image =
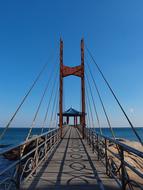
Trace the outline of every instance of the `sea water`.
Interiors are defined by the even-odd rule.
[[[121,127],[123,128],[119,127],[121,128],[113,128],[113,131],[115,135],[116,136],[114,137],[127,139],[133,141],[138,141],[138,140],[134,132],[133,133],[133,129],[128,127]],[[112,137],[111,130],[108,128],[102,128],[102,132],[104,136]],[[143,141],[143,128],[141,127],[136,127],[135,129],[138,134]],[[97,133],[101,133],[100,132],[99,128],[95,129],[94,129]]]
[[[29,129],[30,128],[9,128],[5,134],[4,138],[1,140],[0,141],[0,145],[5,145],[9,146],[18,144],[24,141],[28,133]],[[122,138],[130,140],[137,141],[137,138],[132,129],[132,128],[123,127],[121,128],[113,128],[114,133],[117,138]],[[111,132],[109,128],[102,128],[102,131],[103,135],[110,137],[112,137],[112,136]],[[31,136],[32,135],[37,135],[41,134],[41,128],[33,128]],[[137,127],[139,128],[135,128],[135,129],[140,136],[143,141],[143,128],[139,127],[141,128]],[[98,133],[100,133],[99,128],[94,128],[94,130]],[[5,128],[0,128],[0,135],[4,129]],[[45,128],[44,131],[45,132],[49,131],[49,128]]]
[[[28,134],[29,130],[29,128],[9,128],[6,132],[3,138],[2,139],[1,141],[0,139],[0,145],[5,145],[9,146],[16,145],[24,141],[26,138]],[[40,135],[41,133],[41,128],[33,128],[32,131],[31,135]],[[50,130],[49,128],[46,128],[42,131],[45,132],[46,132]],[[5,128],[0,128],[0,135],[4,129]]]

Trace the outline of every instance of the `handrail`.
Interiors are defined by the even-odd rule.
[[[12,146],[9,147],[4,149],[5,150],[0,151],[0,156],[4,154],[5,153],[9,152],[11,150],[19,147],[27,143],[29,143],[37,139],[38,138],[42,137],[49,134],[50,133],[54,131],[57,131],[59,129],[55,128],[57,129],[53,129],[42,134],[31,138],[26,141],[24,141],[16,145]]]
[[[8,153],[14,149],[16,149],[18,152],[18,158],[13,162],[1,171],[0,174],[1,179],[0,184],[0,190],[2,186],[2,189],[8,189],[6,188],[5,188],[5,184],[8,184],[8,187],[10,187],[12,183],[14,185],[20,189],[20,187],[21,183],[29,177],[37,168],[46,158],[46,157],[50,155],[53,150],[57,145],[60,142],[61,138],[60,133],[60,129],[58,128],[56,128],[37,136],[30,139],[21,143],[16,146],[11,147],[5,150],[0,152],[0,156],[2,156],[4,154]],[[33,144],[29,150],[23,154],[21,154],[22,147],[28,143],[32,143],[34,142],[34,146],[33,148]],[[12,173],[9,178],[9,177],[9,172],[14,170],[16,174],[14,178]],[[66,131],[66,127],[63,127],[63,134],[65,134],[67,130]],[[2,176],[6,176],[5,177],[3,180]],[[8,173],[8,176],[4,174],[7,174]],[[43,139],[43,141],[40,140]]]
[[[119,141],[98,133],[96,132],[91,128],[85,128],[85,136],[89,145],[91,146],[92,150],[92,151],[97,153],[97,158],[103,163],[106,168],[106,173],[109,177],[113,177],[119,185],[120,183],[123,190],[127,189],[131,189],[132,190],[137,188],[143,190],[143,183],[140,181],[143,181],[143,172],[139,169],[135,168],[133,164],[127,162],[125,153],[129,153],[130,155],[138,157],[143,163],[143,152],[136,149]],[[132,178],[131,173],[133,174],[134,173],[137,177],[138,175],[137,181]],[[113,149],[112,151],[109,145],[110,145],[111,142],[113,145]],[[118,150],[116,154],[116,150],[114,153],[114,148],[116,149],[118,146]],[[79,130],[80,132],[80,127]]]
[[[96,132],[97,135],[104,138],[105,139],[109,140],[109,141],[114,143],[115,144],[119,145],[120,146],[126,151],[128,151],[138,155],[138,156],[143,157],[143,152],[140,151],[132,147],[130,147],[130,146],[120,142],[118,140],[114,140],[114,139],[104,135],[102,135]],[[92,128],[92,130],[95,134],[95,130],[94,132]]]

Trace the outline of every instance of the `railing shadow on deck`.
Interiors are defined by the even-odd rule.
[[[111,178],[114,178],[118,184],[123,190],[127,189],[132,190],[143,190],[143,169],[139,169],[133,166],[130,162],[126,160],[126,154],[129,154],[133,156],[136,160],[139,159],[139,162],[143,164],[143,152],[137,150],[125,144],[111,138],[101,135],[97,133],[91,128],[85,128],[85,137],[89,146],[91,147],[92,151],[96,153],[98,160],[101,161],[104,166],[106,170],[106,174]],[[131,174],[135,176],[137,178],[132,178]],[[79,131],[81,131],[80,128]]]
[[[95,167],[94,166],[94,165],[86,149],[82,139],[81,140],[82,145],[84,148],[84,150],[88,158],[88,160],[92,169],[96,180],[97,180],[97,184],[99,185],[100,189],[104,189],[103,184],[101,180],[98,175],[98,173]]]
[[[61,181],[62,171],[63,171],[64,163],[65,161],[68,148],[70,139],[71,132],[70,130],[69,137],[67,138],[67,142],[66,146],[63,157],[60,167],[57,178],[55,185],[58,186],[56,185],[60,185]],[[70,129],[71,131],[71,128]]]
[[[48,166],[48,164],[51,160],[56,151],[55,150],[50,158],[43,166],[40,170],[39,172],[41,175],[38,174],[38,179],[32,181],[31,185],[27,188],[30,190],[31,189],[35,189],[39,180],[42,180],[41,186],[39,188],[42,190],[49,188],[47,189],[80,189],[84,190],[90,189],[90,190],[94,189],[99,189],[103,190],[104,188],[100,179],[98,176],[96,169],[93,164],[92,161],[80,136],[77,138],[70,138],[70,134],[71,134],[69,131],[69,138],[65,138],[63,139],[67,139],[66,145],[63,154],[63,158],[61,159],[61,163],[59,169],[58,176],[57,174],[56,181],[51,185],[49,185],[49,183],[51,183],[53,182],[49,179],[43,178],[42,175],[44,171]],[[90,177],[87,172],[82,173],[78,173],[81,174],[77,176],[70,172],[64,172],[63,166],[64,167],[68,149],[73,149],[79,147],[79,143],[76,144],[69,147],[69,141],[74,139],[75,140],[76,139],[81,142],[82,150],[80,150],[85,152],[86,154],[91,167],[90,172],[93,173],[94,173],[94,177]],[[72,169],[75,169],[73,166],[75,164],[81,164],[80,159],[82,158],[77,159],[77,157],[73,158],[73,162],[71,159],[68,166]],[[71,176],[65,181],[65,185],[61,183],[61,178],[63,174],[66,174]],[[95,180],[96,181],[97,179],[97,184],[89,184],[88,179],[92,179],[91,178]],[[113,188],[112,184],[105,187],[108,190],[112,190]],[[78,155],[73,151],[71,151],[71,158],[72,156],[73,155]],[[88,170],[84,164],[83,163],[83,168],[85,168]],[[81,182],[77,181],[79,182],[76,183],[77,178],[79,181],[79,178]],[[119,190],[119,188],[115,188],[114,186],[114,190]],[[80,169],[76,168],[76,171],[80,171]],[[43,184],[46,183],[45,185]],[[48,187],[47,186],[48,183]]]
[[[60,137],[60,130],[58,129],[54,129],[50,131],[38,136],[28,140],[16,146],[12,147],[0,152],[0,156],[6,155],[8,157],[14,154],[15,160],[2,171],[0,173],[1,180],[0,181],[0,189],[5,190],[12,189],[12,190],[16,189],[20,189],[21,183],[26,180],[31,176],[33,175],[33,174],[42,162],[47,159],[50,155],[52,156],[53,151],[55,148],[55,151],[60,142],[61,138]],[[65,126],[63,130],[66,130]],[[26,147],[30,147],[30,149],[28,148]]]
[[[35,181],[34,177],[33,175],[33,179],[29,187],[27,188],[29,189],[33,189],[34,188],[35,189],[37,185],[40,180],[42,175],[48,166],[54,155],[57,150],[62,142],[62,141],[64,138],[64,137],[66,134],[68,130],[66,130],[64,134],[63,139],[61,139],[61,142],[60,140],[57,146],[56,146],[50,155],[44,163],[40,169],[40,171],[38,171],[38,180],[37,177]]]

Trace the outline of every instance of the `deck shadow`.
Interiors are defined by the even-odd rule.
[[[104,176],[101,180],[98,174],[104,175],[106,173],[101,170],[103,169],[97,171],[95,163],[93,163],[92,154],[90,156],[90,152],[88,152],[87,148],[84,141],[80,136],[79,132],[76,130],[74,131],[73,132],[71,128],[70,130],[66,130],[69,132],[66,137],[61,140],[57,146],[53,151],[46,162],[42,165],[40,169],[35,176],[35,180],[34,177],[30,182],[30,186],[29,184],[28,188],[23,188],[23,190],[25,189],[34,190],[34,189],[45,190],[49,189],[52,190],[70,190],[74,189],[78,190],[82,189],[83,190],[94,190],[98,189],[102,190],[106,189],[107,190],[119,190],[119,187],[113,186],[111,182],[103,184],[102,180],[109,180],[108,176]],[[53,164],[55,163],[56,165],[56,160],[52,159],[56,152],[57,152],[57,154],[55,158],[59,158],[57,161],[60,161],[58,162],[58,169],[54,170],[53,168],[57,167]],[[50,170],[45,171],[47,167],[48,167],[51,159],[53,163],[52,164],[52,170],[48,171]],[[61,150],[57,151],[62,142],[63,142],[63,144],[61,148],[59,148],[63,150],[61,156]],[[43,173],[46,172],[50,174],[48,176],[44,176]],[[72,135],[79,136],[76,138],[72,138]],[[38,182],[40,181],[40,187],[38,183]],[[64,139],[65,141],[64,143],[63,141]]]
[[[43,164],[40,170],[41,171],[39,171],[35,174],[36,176],[38,172],[38,174],[39,180],[35,179],[33,179],[29,187],[28,188],[29,190],[34,188],[35,190],[35,186],[36,187],[38,183],[41,178],[42,175],[48,166],[54,155],[61,144],[64,138],[65,137],[63,137],[61,141],[57,144],[55,148],[51,153],[47,160],[42,162],[41,164]],[[65,132],[64,136],[66,135],[69,129]],[[26,188],[20,188],[21,190]],[[34,175],[31,176],[34,177]],[[37,168],[38,169],[40,166]]]

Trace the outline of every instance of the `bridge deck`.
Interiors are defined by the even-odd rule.
[[[96,154],[93,154],[92,151],[84,140],[81,139],[79,133],[77,129],[70,126],[63,140],[59,144],[56,149],[53,153],[48,159],[48,160],[41,165],[34,176],[30,178],[22,185],[21,189],[27,189],[31,190],[37,189],[41,190],[46,189],[55,189],[60,190],[73,189],[84,190],[89,189],[87,190],[98,189],[119,189],[114,179],[108,177],[105,172],[105,168],[101,162],[97,160]]]

